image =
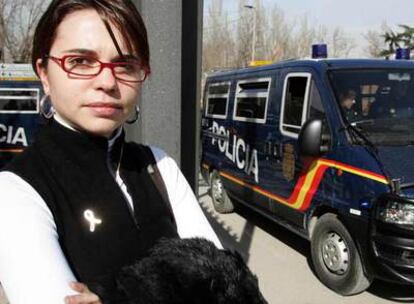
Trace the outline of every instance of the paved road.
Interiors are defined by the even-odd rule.
[[[285,229],[253,213],[245,207],[239,206],[236,213],[224,215],[220,215],[213,210],[211,200],[207,192],[208,188],[205,183],[201,181],[199,195],[200,202],[207,216],[220,238],[225,247],[233,248],[239,251],[247,261],[249,266],[258,277],[261,290],[270,304],[343,304],[414,303],[414,287],[400,286],[383,282],[375,281],[368,291],[352,297],[343,297],[333,292],[320,283],[311,269],[309,260],[310,252],[308,242]]]

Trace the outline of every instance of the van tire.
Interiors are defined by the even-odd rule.
[[[220,174],[217,170],[213,170],[210,175],[210,193],[212,200],[214,208],[218,213],[230,213],[234,211],[234,206],[229,197],[224,187]]]
[[[357,248],[349,232],[335,214],[327,213],[320,217],[316,223],[311,238],[311,253],[313,265],[316,273],[321,282],[334,291],[344,296],[348,296],[360,293],[366,290],[372,282],[372,278],[366,275],[363,270],[361,258]]]

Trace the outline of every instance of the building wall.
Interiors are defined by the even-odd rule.
[[[200,93],[201,45],[201,33],[203,0],[134,0],[142,15],[148,31],[151,56],[151,76],[143,85],[140,100],[140,118],[138,122],[127,127],[127,135],[129,139],[160,147],[176,160],[193,189],[196,189],[198,173],[198,120]]]
[[[140,102],[140,108],[141,116],[138,122],[128,127],[128,135],[131,139],[138,140],[146,144],[155,145],[163,149],[179,163],[181,159],[180,149],[181,137],[181,24],[181,0],[135,0],[142,15],[148,31],[151,59],[151,74],[149,78],[143,85]]]

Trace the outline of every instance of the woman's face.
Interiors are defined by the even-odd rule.
[[[46,69],[41,67],[41,59],[37,63],[38,72],[44,87],[45,93],[49,94],[56,112],[68,123],[76,129],[86,131],[93,134],[108,137],[131,116],[135,109],[141,84],[122,81],[115,78],[110,68],[104,68],[99,75],[92,77],[81,77],[70,75],[64,71],[56,61],[49,59]],[[66,55],[86,55],[91,56],[103,62],[113,62],[120,61],[120,56],[102,20],[95,10],[90,9],[73,12],[65,17],[57,28],[56,37],[52,45],[49,55],[60,58]],[[124,55],[128,53],[124,40],[118,30],[111,24],[112,29]]]

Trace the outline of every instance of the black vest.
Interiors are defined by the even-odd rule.
[[[123,133],[116,141],[114,145],[115,164],[117,164],[121,153],[120,174],[133,200],[134,211],[132,211],[114,176],[114,171],[108,165],[108,142],[106,138],[93,136],[89,134],[72,131],[52,121],[40,132],[33,145],[12,161],[5,169],[18,175],[26,181],[39,193],[53,214],[57,229],[60,245],[72,270],[79,281],[87,284],[93,290],[105,299],[119,299],[106,302],[122,303],[115,291],[114,275],[121,267],[132,263],[147,255],[148,251],[159,238],[166,237],[177,237],[177,230],[169,207],[162,198],[147,170],[147,166],[152,161],[144,151],[144,147],[133,143],[125,143]],[[90,211],[102,222],[94,227],[94,231],[85,216],[90,218]]]

